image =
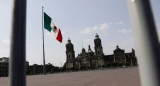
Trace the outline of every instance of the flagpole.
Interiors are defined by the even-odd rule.
[[[9,65],[9,74],[10,82],[10,86],[26,86],[26,45],[25,47],[26,43],[26,2],[28,1],[24,0],[11,0],[13,1],[13,5],[12,10],[13,10],[12,15],[12,21],[11,42],[10,56]]]
[[[45,56],[44,43],[44,13],[43,9],[44,7],[42,5],[42,33],[43,45],[43,74],[46,75],[45,66]]]

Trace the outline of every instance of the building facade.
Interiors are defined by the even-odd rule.
[[[7,57],[3,57],[1,58],[0,59],[0,77],[7,77],[9,74],[9,58]],[[26,61],[26,74],[30,73],[29,72],[29,62]]]
[[[83,48],[82,47],[82,52],[76,57],[75,58],[75,53],[73,44],[72,44],[70,39],[68,39],[68,41],[66,45],[66,64],[65,62],[66,69],[78,70],[89,69],[93,69],[102,67],[117,66],[128,66],[137,65],[137,60],[135,55],[135,51],[133,48],[132,51],[133,52],[125,53],[125,50],[119,48],[118,44],[115,50],[114,50],[112,55],[106,55],[103,53],[103,49],[101,41],[101,39],[100,39],[98,34],[96,34],[94,41],[94,51],[96,52],[93,52],[89,44],[88,49],[88,51],[87,51]]]
[[[9,75],[8,74],[9,66],[8,67],[9,63],[9,58],[5,57],[1,57],[3,58],[0,58],[0,77],[4,77]]]
[[[66,58],[67,56],[66,66],[67,70],[69,68],[73,68],[75,59],[75,55],[74,48],[73,44],[72,44],[70,39],[68,39],[68,41],[66,45]]]

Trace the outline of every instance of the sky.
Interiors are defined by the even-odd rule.
[[[81,51],[83,46],[88,52],[88,44],[94,52],[94,40],[96,33],[98,34],[101,39],[103,48],[104,55],[108,55],[113,54],[113,50],[115,49],[118,44],[121,49],[125,49],[125,52],[131,52],[132,48],[136,49],[134,42],[134,35],[137,34],[132,32],[132,29],[126,0],[27,0],[27,14],[26,19],[27,17],[26,30],[26,59],[30,65],[35,64],[43,64],[43,58],[42,35],[42,6],[44,7],[44,11],[52,18],[61,29],[63,38],[63,42],[59,43],[47,30],[44,30],[45,50],[45,55],[46,63],[50,63],[56,66],[62,66],[66,61],[66,44],[69,37],[73,43],[76,57]],[[0,20],[0,57],[10,57],[10,37],[11,31],[12,9],[12,0],[0,0],[0,9],[1,13]],[[160,0],[151,0],[152,9],[158,34],[160,33]]]

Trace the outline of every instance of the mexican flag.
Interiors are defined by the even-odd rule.
[[[44,12],[44,28],[48,30],[52,35],[56,37],[56,38],[61,44],[62,40],[62,36],[60,28],[56,25],[54,21]]]

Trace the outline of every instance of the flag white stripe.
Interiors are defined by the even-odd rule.
[[[51,22],[51,24],[50,25],[52,29],[51,32],[52,35],[56,37],[58,36],[59,28],[52,19]],[[56,33],[54,32],[53,31],[55,25],[57,28],[57,32]]]

